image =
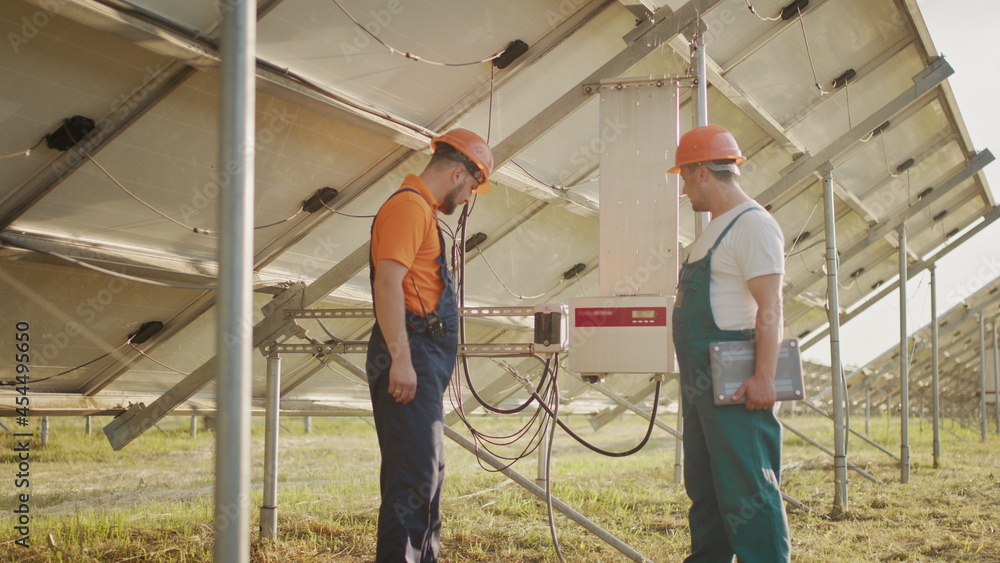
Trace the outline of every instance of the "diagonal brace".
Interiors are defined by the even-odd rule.
[[[307,308],[317,303],[368,265],[371,244],[367,242],[308,286],[297,285],[275,298],[282,304],[269,309],[268,315],[253,328],[253,346],[256,348],[294,333],[297,329],[293,319],[284,317],[284,308]],[[115,450],[121,449],[168,414],[176,407],[205,387],[216,376],[217,356],[214,356],[148,406],[141,404],[132,405],[125,413],[111,421],[103,430]]]

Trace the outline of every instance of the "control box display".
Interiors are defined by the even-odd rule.
[[[646,295],[641,296],[593,297],[573,299],[571,303],[568,368],[580,374],[633,373],[676,373],[670,326],[674,295]]]

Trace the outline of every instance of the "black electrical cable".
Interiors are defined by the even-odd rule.
[[[120,273],[93,265],[83,261],[52,251],[40,248],[30,244],[15,240],[0,234],[0,242],[16,247],[31,251],[53,256],[85,268],[126,280],[162,287],[185,289],[210,290],[217,289],[217,286],[195,285],[181,284],[161,282]]]
[[[546,381],[545,375],[540,380],[535,390],[524,403],[511,409],[505,409],[492,405],[479,395],[472,382],[468,366],[467,358],[463,358],[463,371],[470,391],[474,398],[488,411],[498,414],[518,414],[537,400],[538,394]],[[548,365],[546,362],[546,368],[544,373],[548,375],[549,371]]]
[[[405,121],[375,107],[362,105],[355,100],[350,99],[329,91],[302,76],[259,58],[255,61],[258,66],[282,75],[324,96],[332,98],[364,113],[382,118],[430,137],[435,133],[417,124]],[[178,34],[198,43],[211,50],[218,51],[219,47],[219,40],[203,33],[180,25],[170,20],[124,0],[95,0],[99,3],[112,9],[146,21],[158,27]]]
[[[215,235],[214,231],[198,227],[193,227],[180,222],[160,211],[137,196],[130,191],[106,169],[100,164],[88,153],[84,150],[84,155],[108,177],[114,183],[128,195],[146,207],[162,217],[180,226],[185,229],[199,234],[210,235]],[[269,224],[253,227],[254,230],[272,227],[290,221],[300,214],[304,211],[304,206],[300,205],[299,209],[290,216],[284,219]]]
[[[528,439],[528,443],[521,452],[510,456],[499,454],[486,445],[486,443],[494,445],[510,445],[523,437],[534,423],[535,417],[530,424],[525,426],[521,436],[507,444],[498,444],[484,438],[481,432],[476,431],[471,427],[478,449],[480,447],[498,458],[510,462],[500,469],[496,469],[488,468],[479,463],[486,471],[495,472],[508,468],[536,451],[541,444],[545,429],[545,425],[547,418],[543,418],[532,436]],[[536,413],[542,413],[541,408]]]
[[[1,159],[9,158],[23,155],[24,156],[30,156],[31,151],[38,147],[46,138],[44,135],[41,139],[32,146],[27,149],[6,155],[0,156],[0,160]]]
[[[541,443],[541,437],[544,431],[546,418],[542,418],[542,423],[537,428],[522,451],[514,456],[506,456],[493,451],[485,444],[502,445],[508,445],[521,438],[535,425],[535,421],[539,419],[542,409],[536,409],[530,420],[519,430],[509,436],[501,437],[487,436],[475,428],[464,415],[461,408],[457,408],[456,411],[463,422],[469,429],[473,436],[477,449],[481,447],[498,458],[511,462],[500,469],[488,468],[479,461],[480,467],[489,472],[496,472],[508,468],[521,459],[533,453]],[[545,397],[552,396],[553,388],[551,385],[542,392]],[[499,439],[511,439],[509,442],[499,443]]]
[[[130,342],[128,342],[129,346],[136,352],[142,356],[146,358],[155,364],[168,370],[183,376],[188,376],[191,374],[176,369],[165,364],[157,360],[142,350],[138,348]]]
[[[511,434],[502,436],[495,436],[485,434],[471,426],[463,412],[459,414],[460,418],[464,421],[474,435],[482,437],[484,442],[499,446],[507,446],[525,436],[538,418],[542,410],[537,408],[535,412],[532,416],[520,429]],[[551,386],[543,392],[543,395],[551,395]],[[529,447],[525,451],[530,448],[530,444],[537,436],[537,431],[535,436],[529,442]],[[517,457],[523,457],[523,453]]]
[[[781,20],[781,16],[770,17],[766,17],[759,15],[755,8],[750,2],[750,0],[746,0],[746,4],[751,13],[759,19],[763,21],[776,21]]]
[[[144,206],[158,215],[179,226],[186,230],[198,234],[209,235],[213,235],[216,233],[208,229],[187,225],[160,211],[134,194],[129,190],[107,170],[100,164],[85,150],[81,149],[84,155],[115,184],[128,195]]]
[[[536,390],[531,392],[531,397],[523,404],[515,409],[501,409],[490,404],[481,397],[475,389],[468,366],[467,357],[463,356],[461,360],[462,367],[469,389],[473,396],[487,410],[500,414],[515,414],[520,412],[534,401],[538,402],[540,408],[552,415],[552,411],[538,393],[546,378],[551,372],[551,378],[555,381],[558,371],[558,355],[554,355],[554,366],[550,371],[546,362],[546,370],[542,377]],[[623,457],[631,455],[642,449],[650,438],[655,424],[655,417],[657,413],[662,382],[657,381],[649,424],[646,434],[640,443],[632,449],[622,452],[613,452],[605,450],[591,444],[574,432],[563,422],[555,418],[555,422],[572,437],[582,445],[597,453],[611,457]],[[464,258],[452,269],[456,271],[460,307],[464,306]],[[464,245],[454,243],[452,255],[453,260],[464,256]],[[460,342],[465,342],[465,318],[459,318],[459,332]],[[460,233],[464,241],[465,235],[465,220],[466,210],[463,208],[463,216],[460,220]],[[470,424],[466,421],[467,426],[473,430]]]
[[[538,299],[546,295],[549,292],[546,292],[532,296],[527,296],[521,295],[512,291],[500,277],[497,271],[493,268],[482,249],[480,249],[478,244],[473,240],[474,245],[479,252],[484,262],[495,278],[507,292],[509,294],[515,298],[521,300],[527,300]]]
[[[522,170],[526,175],[543,185],[551,189],[559,191],[567,191],[567,188],[559,185],[552,184],[541,179],[531,173],[521,165],[511,159],[510,163]]]
[[[463,373],[472,396],[487,410],[499,414],[519,414],[532,403],[545,382],[544,373],[532,396],[522,404],[512,409],[503,409],[492,405],[478,394],[472,381],[467,357],[463,356],[461,360]],[[459,294],[460,307],[464,307],[464,292],[465,288],[464,279],[465,249],[464,244],[453,244],[453,260],[457,260],[457,264],[453,264],[453,270],[459,273],[456,277],[459,281],[460,289]],[[463,241],[465,241],[469,203],[465,203],[459,222],[459,233]],[[465,327],[465,321],[463,317],[459,322],[460,342],[466,342]],[[545,375],[549,373],[548,364],[546,363]]]
[[[625,457],[634,454],[643,448],[651,436],[655,422],[662,382],[657,380],[655,389],[653,406],[651,410],[647,431],[641,442],[631,449],[623,452],[613,452],[605,450],[591,444],[575,433],[564,423],[560,420],[556,419],[557,424],[569,435],[582,445],[595,452],[610,457]],[[547,405],[542,406],[551,416],[552,412]],[[558,370],[558,363],[556,363],[556,373]]]
[[[457,378],[453,387],[451,396],[453,404],[457,403],[455,411],[472,434],[477,449],[482,448],[499,458],[509,462],[504,469],[534,452],[541,443],[541,437],[544,430],[544,418],[521,452],[513,456],[506,456],[493,451],[486,445],[503,446],[509,445],[525,437],[539,419],[542,409],[538,407],[527,422],[518,430],[506,436],[490,436],[476,429],[465,415],[461,395],[461,378]],[[465,250],[464,245],[453,239],[451,258],[453,272],[460,306],[464,306],[464,280]],[[458,224],[459,231],[464,241],[470,205],[465,203]],[[543,390],[544,383],[548,380],[548,364],[535,394],[540,393],[544,396],[549,396],[554,392],[551,384]],[[471,377],[467,357],[463,356],[459,365],[471,385]],[[465,321],[461,318],[459,328],[460,342],[466,342]],[[487,467],[480,461],[480,465],[484,470],[492,472],[498,471]],[[530,398],[525,407],[534,400]],[[478,400],[483,401],[474,393]]]
[[[345,213],[331,207],[325,202],[321,201],[320,203],[327,209],[335,214],[340,215],[347,217],[354,218],[375,218],[376,215],[354,215]]]
[[[552,417],[549,423],[549,438],[546,447],[545,482],[545,492],[549,526],[554,548],[559,561],[565,562],[558,539],[555,523],[552,501],[551,486],[551,454],[553,446],[556,424],[554,423],[558,421],[559,397],[558,385],[554,385],[555,390],[553,404]],[[556,378],[553,378],[554,383]]]
[[[30,383],[32,384],[44,381],[65,375],[83,368],[105,358],[126,345],[130,344],[130,341],[123,344],[117,348],[83,364],[77,366],[68,370],[49,376],[39,379],[29,379]],[[8,381],[0,382],[0,386],[17,386],[22,384],[15,380],[16,381]]]
[[[286,218],[269,224],[258,226],[252,227],[255,229],[261,229],[270,227],[278,225],[287,222],[291,220],[295,217],[302,213],[304,206],[300,206],[300,208],[292,215]]]
[[[389,45],[363,25],[348,12],[338,0],[332,0],[338,7],[354,24],[377,42],[393,53],[418,62],[422,62],[438,66],[469,66],[489,62],[500,57],[506,49],[500,51],[485,59],[475,61],[460,63],[447,63],[434,61],[426,59],[412,53],[398,50]]]

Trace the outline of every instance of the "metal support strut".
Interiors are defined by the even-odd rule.
[[[940,399],[939,344],[938,322],[937,311],[937,289],[936,264],[932,264],[929,269],[930,275],[931,323],[932,357],[932,415],[933,437],[932,449],[933,461],[933,468],[940,468]]]
[[[262,505],[260,511],[260,537],[264,539],[275,540],[277,532],[278,444],[281,384],[281,357],[275,353],[271,353],[267,358],[266,395],[264,461],[264,476]]]
[[[900,463],[901,473],[900,482],[904,484],[909,483],[910,466],[909,423],[909,378],[907,300],[907,235],[905,222],[899,228],[899,244],[898,248],[899,262],[900,336],[899,350],[900,358],[901,447]]]
[[[996,421],[996,432],[1000,436],[1000,346],[998,346],[998,336],[997,331],[998,327],[997,320],[994,320],[992,336],[993,354],[994,397]]]
[[[249,502],[250,476],[250,418],[252,351],[251,341],[253,322],[252,303],[254,168],[256,3],[248,0],[232,0],[223,14],[220,50],[219,157],[218,170],[227,172],[226,180],[220,189],[219,220],[218,330],[216,343],[218,352],[218,428],[216,438],[214,544],[214,561],[222,563],[248,563],[250,546]]]
[[[985,323],[984,315],[980,312],[979,319],[979,345],[980,367],[980,419],[981,441],[986,441],[987,435],[986,393],[987,395],[986,376]]]
[[[845,394],[843,372],[841,362],[840,339],[838,264],[835,224],[835,212],[832,168],[827,166],[824,172],[824,198],[827,282],[829,301],[829,316],[831,359],[831,374],[833,395],[834,447],[834,482],[835,486],[833,511],[839,513],[845,513],[849,509],[845,426],[844,405]]]
[[[706,65],[706,48],[704,32],[699,31],[692,45],[692,56],[693,70],[695,77],[695,89],[694,93],[695,105],[695,127],[709,126],[708,113],[707,88],[708,79]],[[696,235],[700,235],[702,231],[706,228],[709,221],[709,214],[705,212],[695,212],[695,223]]]

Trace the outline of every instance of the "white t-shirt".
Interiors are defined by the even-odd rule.
[[[750,211],[738,219],[714,252],[711,267],[710,300],[715,320],[720,329],[729,330],[754,328],[757,306],[745,282],[755,277],[772,274],[784,274],[784,237],[779,225],[774,218],[755,201],[749,201],[713,219],[693,244],[687,261],[693,262],[704,257],[728,224],[739,214],[750,207],[758,207],[762,211]]]

